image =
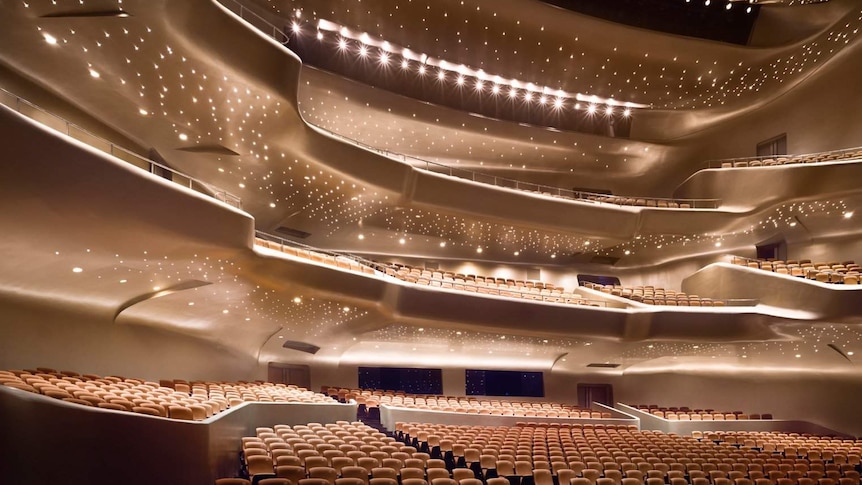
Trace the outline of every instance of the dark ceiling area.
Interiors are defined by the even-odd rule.
[[[568,10],[614,22],[651,30],[680,35],[742,45],[747,45],[760,9],[760,5],[724,0],[539,0],[547,3]]]

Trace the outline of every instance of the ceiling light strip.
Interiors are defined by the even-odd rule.
[[[481,82],[491,82],[498,86],[506,86],[512,89],[521,89],[527,91],[555,97],[559,99],[571,99],[582,102],[610,106],[619,106],[629,109],[637,109],[650,108],[650,105],[632,102],[623,102],[610,98],[604,98],[594,95],[567,92],[560,89],[553,89],[546,86],[540,86],[530,82],[507,78],[497,75],[488,73],[481,69],[476,70],[463,64],[456,63],[443,59],[432,57],[369,35],[325,19],[318,19],[317,29],[337,34],[343,38],[359,42],[364,46],[371,46],[390,54],[398,55],[407,60],[416,62],[424,66],[432,66],[441,71],[447,71],[462,76],[467,76],[475,78]]]

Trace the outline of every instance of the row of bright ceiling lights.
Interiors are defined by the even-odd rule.
[[[604,113],[613,114],[615,107],[622,107],[625,116],[630,116],[632,108],[648,108],[648,105],[629,102],[620,102],[611,98],[601,98],[594,95],[574,94],[558,89],[538,86],[533,83],[503,78],[498,75],[491,75],[481,70],[474,70],[462,64],[457,64],[413,52],[409,49],[394,45],[388,42],[374,39],[366,33],[356,33],[347,28],[321,18],[318,24],[316,35],[317,40],[323,41],[325,37],[323,31],[338,32],[336,46],[341,51],[347,51],[349,47],[348,39],[360,43],[356,53],[361,59],[371,57],[371,48],[376,48],[379,52],[377,59],[379,66],[386,69],[393,60],[393,56],[400,56],[400,67],[404,70],[410,70],[414,62],[420,65],[415,69],[420,76],[427,75],[429,67],[437,69],[437,79],[442,83],[448,78],[447,73],[455,75],[456,86],[465,86],[468,77],[473,79],[473,87],[477,93],[485,92],[486,83],[490,84],[489,92],[493,95],[500,95],[505,89],[510,99],[521,98],[525,101],[537,100],[541,105],[550,104],[556,109],[563,109],[567,99],[574,100],[573,109],[581,109],[581,102],[586,103],[588,112],[592,114],[599,110],[599,105],[605,105]],[[296,36],[303,36],[303,26],[297,21],[292,21],[291,32]],[[534,98],[533,93],[539,94],[538,98]],[[302,14],[297,11],[297,18]]]
[[[755,4],[757,2],[754,0],[741,0],[749,4],[746,9],[746,13],[752,13],[752,8],[751,4]],[[726,10],[730,10],[734,7],[732,2],[728,2],[725,7]],[[704,6],[711,6],[711,0],[704,0]],[[691,3],[692,0],[685,0],[686,3]]]

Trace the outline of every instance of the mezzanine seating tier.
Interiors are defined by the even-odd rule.
[[[862,158],[862,150],[858,149],[843,150],[803,155],[770,156],[746,159],[734,159],[716,162],[721,168],[732,168],[765,167],[785,165],[818,163],[858,159]]]
[[[320,403],[333,403],[332,399],[325,395],[292,385],[274,384],[262,382],[205,382],[177,380],[162,380],[158,382],[115,376],[103,376],[43,368],[27,370],[0,370],[0,385],[40,394],[74,404],[175,419],[201,421],[245,402]]]
[[[683,420],[702,421],[723,420],[774,419],[771,413],[745,413],[741,411],[717,411],[713,409],[693,409],[685,406],[675,407],[660,407],[657,405],[637,404],[631,406],[637,409],[668,420]]]
[[[387,263],[385,270],[386,274],[411,283],[459,290],[484,294],[496,295],[540,301],[593,306],[604,306],[603,302],[594,301],[548,282],[516,280],[516,279],[456,273],[447,271],[431,270],[394,263]]]
[[[355,399],[358,405],[373,408],[383,404],[401,408],[486,415],[533,417],[589,418],[594,419],[611,418],[611,414],[594,411],[563,403],[515,400],[486,397],[465,397],[409,394],[404,392],[359,389],[327,388],[321,391],[340,399]]]
[[[347,269],[368,274],[383,274],[410,283],[427,286],[451,289],[481,294],[501,296],[531,300],[597,307],[605,306],[604,302],[592,300],[552,284],[539,281],[526,281],[430,270],[394,263],[382,263],[344,256],[307,248],[301,248],[279,242],[257,237],[255,244],[287,254],[343,269]]]
[[[839,261],[813,261],[809,259],[790,260],[766,259],[753,259],[735,256],[731,260],[732,264],[816,281],[824,283],[851,285],[862,285],[862,267],[853,260]]]
[[[640,286],[603,285],[586,281],[585,287],[608,294],[632,300],[643,304],[692,307],[726,307],[726,302],[722,300],[715,300],[694,295],[689,295],[683,292],[655,287],[650,285]]]

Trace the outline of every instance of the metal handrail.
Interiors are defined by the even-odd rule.
[[[287,246],[337,258],[341,257],[350,259],[360,264],[368,267],[382,274],[384,277],[396,279],[400,281],[409,281],[399,275],[392,275],[387,273],[386,269],[394,269],[391,265],[370,260],[348,253],[320,249],[258,230],[255,230],[255,236],[266,241],[278,243],[283,247]],[[592,306],[607,307],[607,303],[599,300],[594,300],[579,294],[573,294],[577,300],[585,303],[579,305]],[[537,295],[542,297],[547,296],[529,292],[522,291],[507,286],[506,288],[494,287],[496,289],[501,292],[517,293],[523,299],[528,299],[525,295]],[[492,287],[464,281],[463,285],[477,288],[492,288]],[[441,288],[443,283],[453,283],[440,278],[428,278],[430,287],[430,281],[441,282]]]
[[[354,261],[361,265],[367,266],[374,270],[385,274],[385,269],[389,267],[388,265],[364,258],[353,254],[322,249],[308,245],[255,229],[255,236],[261,239],[277,243],[284,247],[286,246],[337,258],[340,257],[349,259]]]
[[[285,34],[283,30],[273,24],[266,19],[249,8],[244,6],[239,0],[230,0],[239,10],[237,11],[225,4],[225,0],[218,0],[224,7],[229,9],[235,13],[241,18],[254,26],[263,33],[268,35],[275,40],[283,45],[287,45],[290,40],[289,35]],[[254,20],[263,23],[266,29],[262,28],[244,16],[245,13],[252,15]],[[265,32],[271,29],[271,33]]]
[[[755,165],[754,168],[762,166],[765,161],[772,160],[777,162],[782,161],[773,165],[801,164],[820,163],[854,160],[858,159],[862,162],[862,147],[855,147],[828,151],[804,154],[796,154],[756,156],[731,158],[715,160],[711,160],[707,162],[707,168],[752,168],[749,162],[758,161],[762,165]],[[732,167],[722,166],[730,163]],[[825,157],[837,157],[826,160]]]
[[[50,112],[7,90],[0,88],[0,103],[29,118],[130,164],[195,191],[206,195],[238,209],[242,209],[242,202],[241,198],[215,186],[139,155],[90,132],[56,114]]]
[[[447,175],[505,188],[536,193],[541,195],[594,203],[605,203],[620,206],[638,206],[654,208],[685,209],[717,209],[721,203],[721,199],[684,199],[631,196],[620,196],[572,190],[497,176],[458,168],[408,155],[378,148],[306,121],[312,127],[362,148],[372,151],[397,161],[401,161],[434,173],[442,173]],[[217,0],[223,5],[263,33],[269,35],[284,46],[288,43],[282,30],[248,8],[239,0]],[[246,12],[251,14],[254,22],[245,17]],[[259,26],[263,22],[263,27]]]

